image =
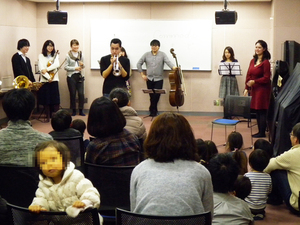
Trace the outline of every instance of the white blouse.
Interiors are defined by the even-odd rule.
[[[50,73],[56,73],[54,77],[53,81],[59,81],[59,77],[57,72],[56,74],[57,69],[59,66],[59,57],[58,53],[57,55],[53,63],[53,64],[48,67],[47,66],[48,62],[51,60],[53,60],[53,57],[50,55],[46,57],[42,54],[40,54],[38,63],[39,69],[41,72],[44,68],[45,69],[48,71],[44,74],[41,73],[40,80],[40,82],[48,82],[48,79],[50,79]]]

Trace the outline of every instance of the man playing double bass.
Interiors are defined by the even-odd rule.
[[[160,42],[155,39],[150,42],[151,50],[150,52],[146,52],[140,59],[137,64],[138,71],[139,71],[142,77],[147,83],[147,88],[150,89],[162,89],[163,85],[163,77],[164,63],[166,63],[170,68],[171,69],[175,70],[176,68],[173,63],[172,63],[164,52],[159,51],[160,46]],[[160,98],[160,94],[154,93],[150,93],[150,108],[149,106],[150,115],[148,116],[154,117],[158,115],[157,105]],[[147,72],[146,75],[143,71],[142,66],[144,62],[146,63]]]

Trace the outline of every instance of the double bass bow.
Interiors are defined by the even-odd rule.
[[[171,105],[172,106],[177,107],[177,109],[184,104],[184,100],[185,88],[183,75],[181,69],[179,65],[178,67],[178,63],[173,47],[172,49],[171,47],[170,52],[175,59],[176,61],[176,70],[172,70],[169,74],[169,80],[171,87],[169,97],[169,101]]]

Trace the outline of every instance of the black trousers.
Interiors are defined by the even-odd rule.
[[[160,98],[160,94],[149,94],[150,98],[150,105],[149,110],[151,115],[157,115],[158,110],[157,107],[158,102]],[[163,80],[155,81],[153,81],[147,80],[147,88],[150,89],[162,89],[163,85]]]
[[[84,81],[81,79],[80,78],[81,74],[80,73],[76,73],[71,76],[72,77],[67,77],[67,81],[68,87],[70,94],[70,109],[76,109],[76,92],[78,92],[78,97],[79,103],[78,107],[79,109],[83,109],[84,101]]]

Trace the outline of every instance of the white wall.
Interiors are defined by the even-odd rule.
[[[243,77],[237,77],[241,94],[243,90],[245,75],[250,61],[254,52],[254,43],[259,39],[264,39],[269,45],[273,62],[281,58],[281,45],[286,40],[295,40],[299,42],[300,20],[298,10],[300,6],[300,1],[296,0],[283,1],[277,0],[270,2],[232,2],[227,8],[238,11],[238,20],[236,25],[214,25],[214,11],[223,9],[223,3],[204,2],[170,3],[163,3],[159,2],[149,3],[61,3],[60,9],[68,12],[68,25],[48,25],[46,18],[47,11],[55,9],[55,3],[31,3],[18,0],[0,0],[1,5],[0,10],[0,27],[6,31],[0,34],[0,47],[6,51],[0,51],[0,59],[5,63],[4,69],[0,72],[0,76],[7,74],[12,74],[10,59],[16,49],[17,40],[24,37],[29,39],[31,43],[29,55],[32,62],[36,61],[45,40],[52,39],[60,51],[60,61],[62,62],[69,49],[69,41],[74,38],[78,39],[84,54],[86,63],[90,65],[90,19],[142,19],[165,20],[180,20],[209,19],[213,20],[212,72],[184,72],[187,90],[187,94],[184,105],[180,107],[180,111],[191,112],[222,112],[222,107],[213,106],[213,100],[218,99],[220,78],[217,73],[218,65],[221,59],[224,47],[228,45],[234,47],[236,58],[240,61]],[[87,110],[94,98],[101,96],[103,79],[98,70],[90,70],[88,65],[85,70],[86,78],[86,89],[85,93],[88,98],[88,103],[84,105]],[[132,104],[135,109],[147,111],[149,104],[148,96],[142,93],[141,89],[147,87],[138,72],[134,71],[130,80],[133,88]],[[66,81],[65,72],[60,70],[60,81],[61,105],[65,108],[69,108],[69,96]],[[159,104],[159,111],[176,110],[169,105],[168,96],[166,95],[161,97]],[[166,72],[164,86],[169,91],[168,75]],[[148,46],[150,40],[141,40]],[[110,51],[108,42],[107,43],[107,55]],[[177,57],[190,57],[188,55]],[[99,58],[104,55],[99,53]],[[117,28],[117,24],[111,24]],[[101,23],[98,28],[101,30]],[[199,52],[200,55],[206,52]],[[171,54],[167,53],[171,59]]]
[[[22,38],[26,38],[30,41],[31,45],[30,49],[28,53],[29,58],[34,62],[36,58],[36,42],[37,38],[36,27],[36,4],[32,2],[12,0],[0,0],[0,63],[1,67],[0,72],[0,78],[5,77],[11,76],[11,83],[13,79],[13,74],[12,70],[11,59],[12,55],[17,51],[17,41]],[[5,113],[3,111],[1,106],[0,108],[0,119],[5,117]]]

